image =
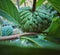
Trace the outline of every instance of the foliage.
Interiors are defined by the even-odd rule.
[[[45,0],[40,1],[42,0],[38,0],[36,4],[37,7],[41,6],[41,5]]]
[[[50,6],[47,6],[47,7],[44,5],[37,8],[36,6],[36,10],[33,12],[31,12],[31,8],[27,8],[26,10],[26,7],[22,8],[21,7],[19,13],[17,9],[11,1],[12,0],[0,0],[0,15],[4,17],[10,21],[14,22],[15,23],[19,26],[20,29],[23,29],[23,31],[31,32],[35,32],[39,33],[35,36],[31,35],[33,36],[23,36],[18,40],[19,39],[7,41],[0,41],[0,49],[1,55],[2,55],[4,51],[5,55],[7,52],[11,54],[11,53],[15,54],[14,53],[18,53],[16,51],[18,51],[19,54],[19,51],[23,52],[24,51],[27,53],[27,52],[31,53],[32,53],[30,48],[37,48],[38,49],[39,47],[39,51],[35,49],[35,51],[38,51],[36,54],[40,52],[41,53],[42,53],[42,55],[44,54],[43,53],[47,54],[46,53],[48,54],[52,52],[54,52],[55,54],[56,50],[59,54],[60,50],[60,42],[59,45],[57,41],[57,44],[55,41],[59,40],[57,39],[59,38],[60,40],[60,33],[59,35],[60,29],[60,18],[58,17],[57,19],[57,13],[58,15],[57,11],[57,9],[59,13],[60,11],[60,6],[59,8],[60,4],[60,0],[56,1],[57,0],[48,0],[48,4],[50,2],[52,5]],[[3,31],[7,30],[6,31],[10,36],[9,32],[11,31],[10,28],[12,27],[8,27],[6,30],[5,28],[7,27],[4,28],[5,30]],[[26,50],[25,48],[27,48],[30,50],[26,52]],[[42,3],[39,4],[42,5],[43,1],[44,0],[41,0]],[[52,11],[51,7],[52,6],[53,10]],[[50,38],[51,36],[53,38]],[[54,38],[54,41],[51,41],[53,40]],[[33,53],[34,55],[34,50]],[[48,39],[52,39],[50,40]],[[22,48],[24,49],[21,49]]]
[[[48,35],[51,36],[57,36],[55,37],[60,38],[60,32],[59,34],[60,30],[60,18],[54,18],[54,19],[49,29],[49,31]]]
[[[7,36],[12,35],[13,31],[13,30],[12,26],[6,26],[2,27],[2,31],[1,29],[2,33],[2,36]]]
[[[14,46],[10,44],[6,45],[8,44],[3,45],[5,44],[0,44],[0,51],[1,49],[0,54],[3,55],[9,55],[7,54],[12,55],[18,55],[16,54],[21,55],[19,54],[26,55],[34,55],[32,54],[36,55],[40,55],[38,54],[44,55],[48,55],[50,53],[51,55],[55,54],[53,55],[59,55],[60,53],[59,51],[54,49],[52,50],[53,49],[43,48],[31,48],[27,47],[26,49],[26,47],[22,48],[23,47]],[[4,53],[3,54],[3,52],[4,52]]]
[[[51,12],[50,14],[47,10],[46,10],[41,7],[37,9],[36,10],[33,14],[30,10],[25,10],[28,8],[24,9],[25,8],[21,9],[20,14],[20,19],[21,29],[26,32],[41,32],[48,28],[52,20],[51,18],[52,18]]]
[[[47,0],[54,6],[52,7],[56,7],[54,8],[60,12],[60,2],[59,4],[60,0],[56,1],[58,0]]]
[[[13,21],[16,25],[18,23],[17,20],[19,21],[19,15],[17,9],[10,0],[0,0],[0,15],[4,17],[10,21]],[[8,5],[8,3],[9,3],[9,4]]]
[[[4,24],[3,23],[3,21],[0,16],[0,25]]]
[[[50,36],[48,39],[50,38],[51,40],[53,40],[59,43],[59,40],[60,40],[60,34],[59,33],[60,32],[60,17],[54,18],[53,21],[49,29],[49,31],[48,31],[49,33],[48,33],[48,36]],[[58,12],[60,12],[60,7],[59,6],[60,5],[59,2],[60,0],[57,1],[56,0],[48,0]],[[51,38],[50,37],[51,37]]]
[[[21,6],[25,1],[26,0],[21,0],[20,3]]]

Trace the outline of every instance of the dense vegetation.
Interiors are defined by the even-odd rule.
[[[23,53],[28,54],[30,53],[31,54],[37,53],[34,55],[41,54],[43,55],[45,53],[47,55],[51,52],[52,55],[52,53],[54,54],[59,53],[60,55],[59,51],[60,53],[60,2],[59,4],[60,0],[56,1],[58,0],[48,0],[48,2],[46,3],[42,3],[46,1],[44,0],[37,0],[39,1],[33,0],[33,4],[32,8],[28,6],[23,7],[19,7],[19,5],[21,6],[25,1],[26,0],[21,0],[20,4],[16,4],[18,5],[18,8],[16,8],[16,7],[12,2],[11,0],[0,0],[0,15],[1,16],[2,16],[3,19],[1,19],[1,17],[0,17],[0,50],[1,53],[0,54],[2,55],[6,54],[4,55],[8,54],[13,55],[11,54],[15,55],[19,53],[20,54],[25,54]]]

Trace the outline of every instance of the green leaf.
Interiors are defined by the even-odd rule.
[[[3,23],[3,21],[0,16],[0,23],[2,26]]]
[[[41,48],[45,48],[52,49],[60,49],[60,45],[58,44],[56,44],[47,40],[43,39],[35,38],[23,37],[20,38],[25,39],[32,41],[31,42],[35,44]]]
[[[31,55],[35,54],[35,55],[37,55],[37,54],[39,55],[39,54],[41,54],[41,55],[45,55],[45,54],[48,55],[50,52],[52,55],[56,53],[60,53],[60,45],[56,44],[52,42],[49,42],[49,41],[40,38],[40,39],[39,38],[20,37],[29,40],[39,46],[39,47],[24,47],[19,44],[17,45],[16,43],[6,42],[4,41],[4,42],[2,42],[0,41],[0,53],[1,55],[8,55],[9,54],[9,55],[17,55],[17,53],[19,53],[18,55],[22,54],[22,55],[25,55],[25,54],[27,55],[26,53],[31,54]],[[35,54],[35,52],[37,53]],[[54,52],[56,52],[54,53]],[[9,53],[7,54],[7,53]],[[38,54],[38,53],[40,53]],[[20,41],[19,42],[20,42]],[[24,53],[23,53],[24,52]]]
[[[53,36],[59,38],[60,38],[60,18],[55,18],[52,23],[49,29],[48,34],[49,36]]]
[[[17,54],[20,55],[21,54],[21,55],[33,55],[34,54],[34,55],[39,55],[40,53],[41,55],[49,55],[49,52],[51,55],[55,54],[54,55],[60,55],[60,48],[59,47],[60,47],[60,45],[55,45],[55,44],[43,40],[40,40],[40,44],[44,45],[46,48],[41,48],[41,47],[38,47],[38,48],[34,47],[33,48],[32,47],[30,48],[30,47],[22,47],[20,45],[18,46],[12,43],[9,43],[9,42],[8,43],[1,43],[1,41],[0,41],[0,53],[1,55],[17,55]],[[50,45],[51,48],[48,48],[48,47]],[[58,48],[58,50],[55,49],[55,48]],[[53,47],[54,49],[51,49]],[[53,45],[55,45],[54,47]],[[48,46],[47,45],[48,45]],[[52,47],[51,46],[52,46]]]
[[[4,17],[10,21],[14,21],[12,22],[17,23],[19,22],[19,14],[17,9],[11,1],[12,0],[0,0],[0,15]]]
[[[36,4],[37,8],[38,7],[46,0],[38,0]]]
[[[4,11],[0,10],[0,15],[4,17],[9,21],[11,21],[15,23],[16,24],[17,23],[18,25],[18,23],[14,18],[10,16],[6,13]],[[0,19],[0,21],[1,21],[1,20]]]
[[[26,0],[21,0],[20,3],[21,6],[25,1]]]
[[[0,27],[0,37],[2,35],[1,26]]]
[[[58,0],[47,0],[60,12],[60,0],[56,1]]]

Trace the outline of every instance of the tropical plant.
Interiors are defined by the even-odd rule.
[[[4,35],[0,37],[0,52],[1,52],[0,54],[2,55],[6,54],[5,55],[11,54],[10,55],[14,54],[13,55],[19,54],[17,53],[22,54],[29,54],[34,55],[32,54],[38,55],[40,53],[42,55],[46,55],[44,54],[48,55],[49,53],[53,54],[52,53],[56,55],[57,54],[55,53],[60,54],[59,51],[60,53],[60,42],[59,44],[60,38],[60,32],[59,34],[60,30],[60,15],[59,17],[60,9],[60,0],[56,1],[58,0],[48,0],[48,2],[47,4],[43,4],[43,2],[46,0],[40,0],[36,1],[38,0],[33,0],[33,4],[32,8],[28,7],[22,7],[18,9],[16,8],[14,4],[13,4],[11,0],[0,0],[0,16],[1,16],[3,17],[9,21],[14,23],[15,26],[16,24],[18,29],[19,28],[22,32],[22,33],[14,35],[11,35],[12,31],[13,33],[11,26],[6,29],[5,28],[7,27],[4,27],[5,30],[3,32],[6,30],[6,34],[4,34]],[[20,4],[21,4],[26,1],[24,0],[22,0]],[[1,27],[0,29],[1,31]],[[48,4],[48,7],[47,5]],[[8,35],[10,36],[7,36]]]

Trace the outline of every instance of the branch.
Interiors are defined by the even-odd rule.
[[[0,41],[8,40],[19,39],[19,37],[27,36],[32,35],[36,35],[38,33],[22,33],[24,34],[19,34],[8,36],[0,36]]]
[[[36,0],[33,0],[32,12],[34,12],[36,8]]]
[[[43,33],[44,34],[48,34],[48,32],[42,32],[40,33],[27,33],[19,34],[8,36],[0,36],[0,41],[9,40],[19,39],[21,37],[26,36],[35,35]]]

